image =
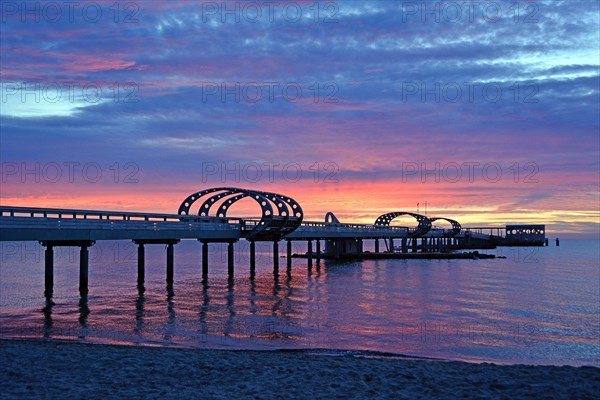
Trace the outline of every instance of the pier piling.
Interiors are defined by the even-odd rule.
[[[287,240],[287,255],[286,253],[287,259],[287,269],[290,270],[291,270],[292,262],[292,242],[291,240]]]
[[[273,243],[273,260],[274,274],[278,276],[279,270],[279,248],[278,244],[280,243],[276,239]]]
[[[208,278],[208,262],[209,246],[209,242],[205,241],[203,242],[202,243],[202,279],[205,280]]]
[[[316,255],[317,263],[319,263],[321,251],[321,243],[319,239],[317,239],[316,242]]]
[[[228,277],[231,281],[234,277],[234,242],[229,242],[228,245]]]
[[[166,280],[167,284],[171,284],[173,283],[174,273],[174,244],[172,243],[168,243],[167,246],[167,263]]]
[[[256,261],[256,242],[254,241],[250,241],[250,273],[251,277],[255,277]]]
[[[143,286],[145,279],[145,251],[144,244],[140,243],[138,245],[138,273],[137,280],[138,286]]]
[[[89,253],[88,246],[82,245],[80,248],[80,266],[79,287],[79,291],[82,296],[88,293],[88,285],[89,277],[88,279],[89,267]]]
[[[51,295],[53,291],[54,259],[54,255],[53,246],[49,245],[46,245],[45,252],[45,291],[46,295]]]

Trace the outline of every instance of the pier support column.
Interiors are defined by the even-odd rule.
[[[80,264],[79,287],[79,291],[81,295],[85,295],[88,293],[89,269],[89,253],[88,246],[84,245],[80,247]]]
[[[138,272],[137,281],[139,287],[143,286],[145,279],[145,251],[144,244],[140,243],[138,245],[138,255],[137,274]]]
[[[311,266],[312,266],[313,258],[312,244],[312,240],[308,240],[307,244],[308,248],[307,254],[308,258],[308,265]]]
[[[280,243],[276,239],[273,243],[273,263],[274,273],[276,276],[279,272],[279,248],[278,244]]]
[[[407,238],[402,238],[401,241],[401,249],[402,253],[406,253],[408,252],[407,243]]]
[[[319,239],[317,239],[316,242],[316,256],[317,262],[318,264],[320,260],[321,250],[321,243]]]
[[[342,252],[342,240],[340,239],[335,239],[335,259],[338,260],[341,258]]]
[[[250,241],[250,273],[251,277],[255,277],[256,261],[256,242],[254,241]]]
[[[417,238],[412,238],[411,240],[412,252],[415,253],[417,252]]]
[[[379,253],[379,239],[375,239],[375,253]]]
[[[53,246],[47,245],[45,249],[45,292],[46,296],[51,296],[53,291],[53,284],[54,278],[53,280],[54,262],[54,255]]]
[[[234,243],[229,241],[228,246],[228,279],[232,280],[234,277]]]
[[[395,239],[391,238],[389,240],[389,248],[391,252],[394,252],[394,240]]]
[[[208,262],[209,246],[209,242],[202,242],[202,279],[205,280],[208,278]]]
[[[174,273],[174,244],[170,243],[168,244],[167,245],[167,263],[166,280],[167,284],[171,285],[173,283]]]
[[[291,240],[287,240],[287,246],[286,244],[287,250],[286,254],[287,258],[287,269],[290,270],[292,265],[292,242]]]

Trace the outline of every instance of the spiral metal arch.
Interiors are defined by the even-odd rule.
[[[210,216],[211,207],[219,201],[224,200],[215,212],[217,217],[226,218],[228,210],[237,202],[246,197],[251,198],[259,204],[262,213],[260,221],[252,228],[245,229],[244,234],[247,238],[255,240],[278,240],[290,233],[300,226],[303,219],[303,211],[298,202],[291,198],[280,194],[232,187],[220,187],[203,190],[189,195],[181,204],[178,210],[179,215],[190,215],[191,206],[197,201],[203,200],[198,212],[199,216]]]
[[[384,214],[378,217],[375,222],[374,226],[385,227],[390,226],[391,221],[396,218],[403,215],[408,215],[413,217],[418,221],[418,225],[413,231],[409,230],[409,235],[413,237],[425,235],[431,229],[432,225],[430,219],[423,215],[409,212],[389,212],[391,213]]]
[[[438,220],[444,220],[452,224],[452,229],[448,230],[444,230],[444,236],[451,237],[458,235],[461,231],[462,228],[460,223],[458,221],[447,218],[441,217],[436,217],[432,218],[429,219],[432,223]]]

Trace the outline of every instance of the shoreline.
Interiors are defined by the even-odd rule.
[[[556,399],[565,398],[593,398],[600,390],[600,367],[504,365],[420,358],[383,353],[354,352],[322,349],[306,350],[222,350],[78,343],[69,341],[25,340],[0,339],[0,389],[5,399],[20,398],[165,398],[232,398],[315,398],[465,398],[540,397]]]

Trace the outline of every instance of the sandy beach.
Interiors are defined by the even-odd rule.
[[[61,342],[0,341],[0,378],[2,399],[92,399],[96,398],[159,399],[169,398],[182,399],[202,398],[207,399],[242,398],[256,399],[363,398],[415,399],[473,398],[486,399],[505,398],[592,399],[600,393],[600,369],[593,367],[502,365],[442,361],[344,355],[328,355],[295,351],[225,351],[104,345]]]

